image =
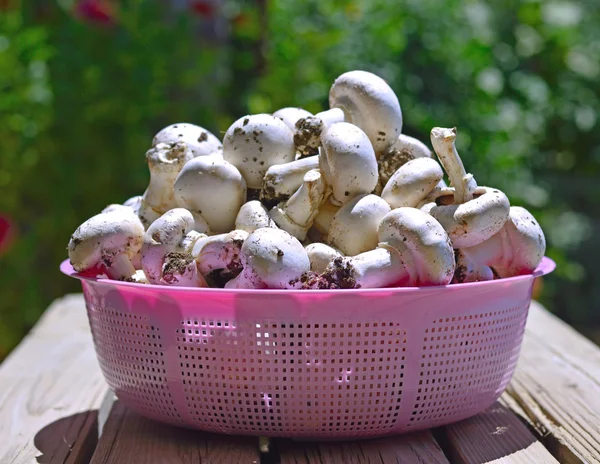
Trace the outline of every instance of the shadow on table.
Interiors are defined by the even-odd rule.
[[[81,463],[89,463],[91,459],[98,440],[98,410],[90,410],[84,412],[65,417],[48,424],[37,433],[34,438],[34,444],[41,454],[35,458],[39,464],[59,463],[68,461],[74,464]]]

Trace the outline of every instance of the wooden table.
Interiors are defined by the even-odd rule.
[[[516,373],[508,390],[499,401],[482,414],[459,423],[431,431],[382,439],[341,443],[302,443],[279,439],[268,442],[249,437],[233,437],[178,429],[142,418],[115,401],[102,376],[96,360],[82,296],[71,295],[53,303],[33,330],[0,367],[0,464],[41,463],[145,464],[150,463],[264,463],[268,464],[403,463],[578,463],[583,462],[600,463],[600,349],[537,304],[532,303],[523,347]]]

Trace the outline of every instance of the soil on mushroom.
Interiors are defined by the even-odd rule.
[[[189,254],[178,252],[171,252],[166,255],[163,271],[163,279],[166,283],[171,284],[178,281],[176,275],[180,275],[184,274],[190,263],[195,259]]]
[[[355,270],[349,261],[344,262],[343,258],[337,256],[333,261],[329,268],[320,274],[313,271],[309,271],[303,274],[300,278],[290,282],[293,286],[301,282],[301,289],[356,289],[361,287],[353,276]]]
[[[318,149],[314,145],[315,139],[318,140],[322,131],[322,126],[315,124],[314,118],[302,118],[296,122],[296,131],[294,135],[294,143],[301,155],[300,159],[318,154]]]

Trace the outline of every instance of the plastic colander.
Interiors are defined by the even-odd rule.
[[[140,414],[167,423],[214,432],[305,439],[341,439],[383,436],[439,426],[467,418],[487,408],[501,395],[511,378],[517,363],[535,277],[551,272],[556,264],[546,257],[533,275],[483,282],[438,287],[342,290],[233,290],[156,286],[80,277],[65,260],[60,270],[81,280],[97,356],[105,378],[123,404]]]

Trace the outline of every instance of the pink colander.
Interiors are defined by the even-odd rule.
[[[472,416],[490,406],[501,394],[512,377],[518,357],[535,277],[551,272],[556,264],[546,257],[533,275],[484,282],[437,287],[349,290],[231,290],[156,286],[80,277],[65,260],[60,267],[63,273],[81,279],[97,357],[107,382],[124,404],[144,416],[169,423],[213,432],[307,439],[340,439],[374,437],[439,426]]]

